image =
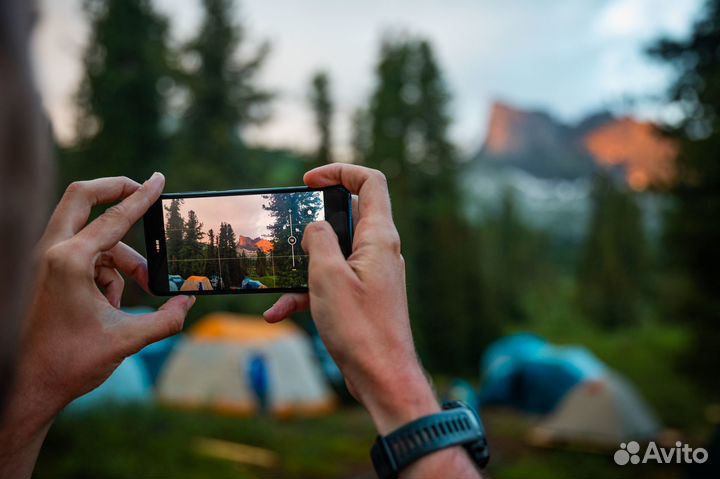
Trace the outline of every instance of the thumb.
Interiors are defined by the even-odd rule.
[[[329,282],[337,282],[346,275],[352,274],[352,270],[341,251],[337,236],[329,223],[325,221],[312,223],[306,227],[303,237],[302,246],[309,257],[308,274],[308,285],[311,290],[320,289]]]
[[[302,245],[303,250],[311,257],[311,263],[313,255],[319,259],[319,257],[337,259],[335,258],[345,259],[341,251],[338,238],[335,232],[327,221],[319,221],[311,223],[305,228],[303,236]]]
[[[183,327],[185,318],[190,309],[195,304],[195,296],[175,296],[165,303],[155,312],[147,314],[128,317],[127,325],[130,334],[138,350],[148,345],[179,333]]]

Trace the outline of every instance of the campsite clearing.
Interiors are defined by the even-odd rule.
[[[147,406],[126,406],[100,409],[83,415],[69,414],[61,416],[53,427],[39,459],[35,478],[102,477],[212,477],[355,478],[374,477],[367,452],[376,435],[368,415],[358,407],[340,408],[326,417],[286,420],[257,417],[228,417],[201,411],[183,411]],[[532,424],[525,415],[496,408],[486,410],[485,420],[494,454],[488,469],[490,477],[507,478],[575,478],[580,469],[587,479],[614,477],[621,479],[662,477],[671,479],[681,477],[682,471],[675,466],[642,466],[622,468],[614,464],[609,454],[572,450],[536,448],[527,444],[524,439]],[[259,448],[263,457],[277,457],[277,466],[269,468],[245,463],[242,457]],[[198,449],[198,441],[208,439],[223,443],[222,454],[208,454]]]

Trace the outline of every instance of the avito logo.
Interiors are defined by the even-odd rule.
[[[650,442],[641,458],[640,454],[640,444],[634,440],[627,443],[621,443],[619,448],[614,454],[613,458],[617,465],[635,464],[653,462],[660,464],[703,463],[707,461],[708,457],[708,452],[703,448],[693,448],[688,445],[677,441],[674,448],[662,448],[657,446],[655,442]]]

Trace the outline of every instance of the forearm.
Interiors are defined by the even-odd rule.
[[[11,478],[27,478],[31,477],[38,455],[48,431],[55,417],[61,408],[56,399],[45,392],[29,370],[31,368],[21,368],[16,383],[10,402],[0,425],[0,479]]]
[[[374,394],[363,401],[381,435],[386,435],[398,428],[421,417],[437,413],[442,411],[429,383],[418,368],[418,372],[403,376],[392,385],[385,385]],[[411,464],[400,473],[400,478],[428,478],[441,477],[480,478],[479,472],[463,447],[457,446],[432,453]]]
[[[38,455],[51,424],[51,421],[29,434],[16,430],[9,424],[0,431],[0,478],[31,478]]]

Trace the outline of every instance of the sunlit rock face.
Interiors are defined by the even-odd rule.
[[[237,242],[237,247],[238,253],[244,252],[251,255],[256,253],[258,249],[261,250],[266,254],[270,253],[274,247],[272,242],[262,238],[252,238],[242,235],[238,235]]]
[[[527,111],[499,102],[493,105],[486,137],[482,148],[471,160],[463,177],[463,184],[467,197],[464,207],[469,218],[478,222],[501,207],[503,196],[511,192],[518,207],[518,212],[528,224],[552,233],[566,244],[579,244],[584,236],[590,215],[590,201],[593,173],[605,170],[619,182],[624,182],[636,190],[649,192],[638,197],[647,231],[652,234],[659,232],[663,205],[662,195],[653,194],[651,186],[662,186],[673,180],[673,160],[678,148],[653,125],[628,118],[617,118],[606,112],[592,115],[573,125],[564,124],[543,111]]]
[[[673,174],[673,160],[677,154],[677,146],[668,138],[663,136],[656,126],[628,118],[616,118],[606,112],[590,116],[573,125],[561,123],[545,112],[523,110],[497,101],[492,107],[487,133],[482,149],[476,156],[475,161],[489,166],[510,167],[521,170],[539,178],[565,180],[572,180],[590,177],[597,169],[607,169],[617,176],[623,177],[632,188],[642,191],[653,185],[661,186],[671,182]]]
[[[645,122],[639,122],[629,118],[621,118],[608,123],[596,129],[585,137],[584,144],[599,164],[610,166],[620,165],[624,167],[628,184],[635,190],[644,190],[653,185],[662,186],[670,183],[674,172],[673,163],[678,151],[677,145],[670,139],[662,135],[655,125]]]

